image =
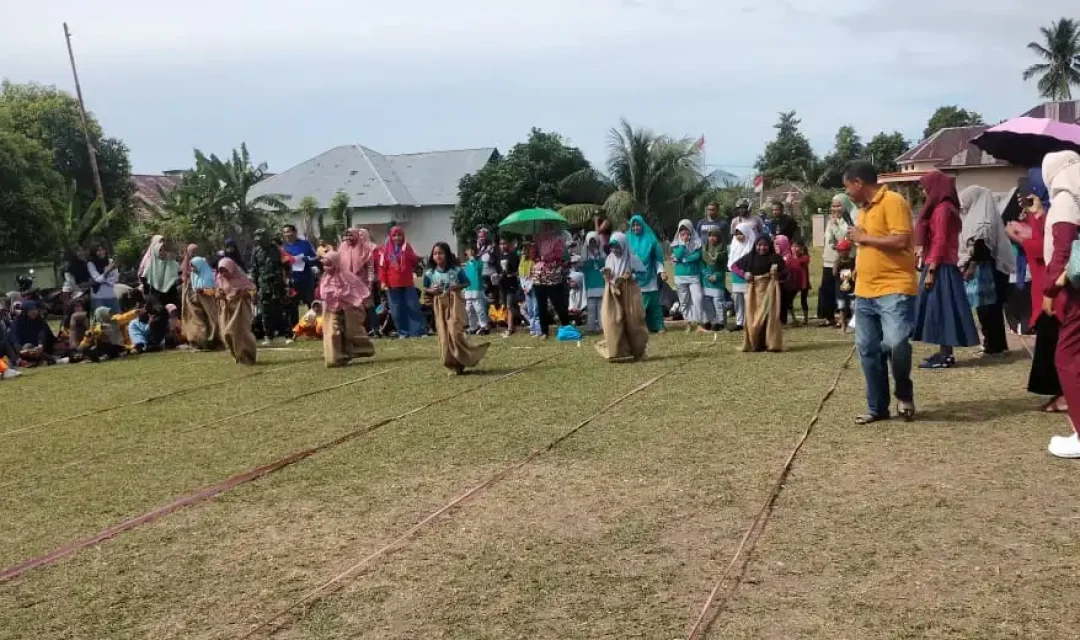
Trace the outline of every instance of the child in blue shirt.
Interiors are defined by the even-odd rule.
[[[586,236],[581,269],[584,276],[584,284],[586,299],[586,307],[587,318],[586,331],[594,333],[601,331],[600,319],[601,313],[601,305],[605,288],[605,282],[603,271],[606,258],[597,232],[591,231]]]
[[[469,284],[464,290],[464,294],[468,323],[468,330],[469,334],[486,335],[490,332],[489,327],[490,323],[483,274],[485,263],[476,256],[475,250],[470,248],[465,251],[466,262],[463,268]]]

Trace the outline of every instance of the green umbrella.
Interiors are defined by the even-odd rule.
[[[568,221],[556,211],[542,208],[534,208],[517,211],[511,214],[501,221],[498,225],[501,231],[519,235],[535,235],[543,224],[551,224],[559,228],[569,227]]]

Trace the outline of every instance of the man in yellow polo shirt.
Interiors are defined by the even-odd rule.
[[[849,238],[859,246],[856,259],[855,310],[856,344],[867,385],[868,412],[856,418],[856,424],[867,424],[890,418],[889,363],[892,369],[899,414],[906,420],[913,420],[915,412],[913,383],[911,379],[912,351],[910,340],[914,327],[916,298],[918,293],[911,207],[902,196],[879,184],[876,169],[866,161],[855,161],[848,165],[843,176],[846,193],[861,207]]]

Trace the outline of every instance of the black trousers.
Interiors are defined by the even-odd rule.
[[[996,304],[976,308],[976,312],[984,337],[983,343],[984,351],[989,354],[1002,353],[1008,350],[1004,310],[1005,303],[1009,294],[1010,285],[1008,275],[995,270],[994,274],[995,282]]]
[[[552,319],[550,315],[549,303],[554,307],[560,325],[569,325],[568,300],[568,290],[566,282],[553,285],[533,285],[539,310],[540,328],[542,335],[547,335]]]
[[[1055,354],[1059,338],[1060,324],[1056,317],[1041,314],[1035,324],[1036,339],[1027,389],[1032,394],[1056,397],[1062,395],[1062,389],[1055,362]]]
[[[837,282],[835,277],[833,268],[829,267],[823,267],[821,282],[818,292],[818,299],[817,318],[825,320],[832,321],[835,317],[837,310],[836,297],[836,292]]]
[[[287,336],[291,335],[291,326],[295,326],[299,321],[298,316],[295,323],[288,324],[289,320],[286,316],[284,306],[280,301],[275,300],[271,301],[264,301],[260,303],[260,318],[263,324],[264,340],[271,340],[278,336]]]

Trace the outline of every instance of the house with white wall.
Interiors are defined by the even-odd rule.
[[[452,227],[454,208],[458,201],[458,188],[461,178],[482,168],[499,155],[495,148],[440,151],[395,155],[384,155],[361,145],[345,145],[334,148],[259,183],[250,190],[249,198],[271,194],[286,196],[289,207],[296,208],[303,197],[313,197],[329,225],[327,209],[338,190],[349,196],[352,224],[367,228],[376,242],[383,242],[392,223],[402,226],[409,241],[419,253],[425,252],[437,241],[455,242]],[[305,220],[292,221],[305,234]]]

